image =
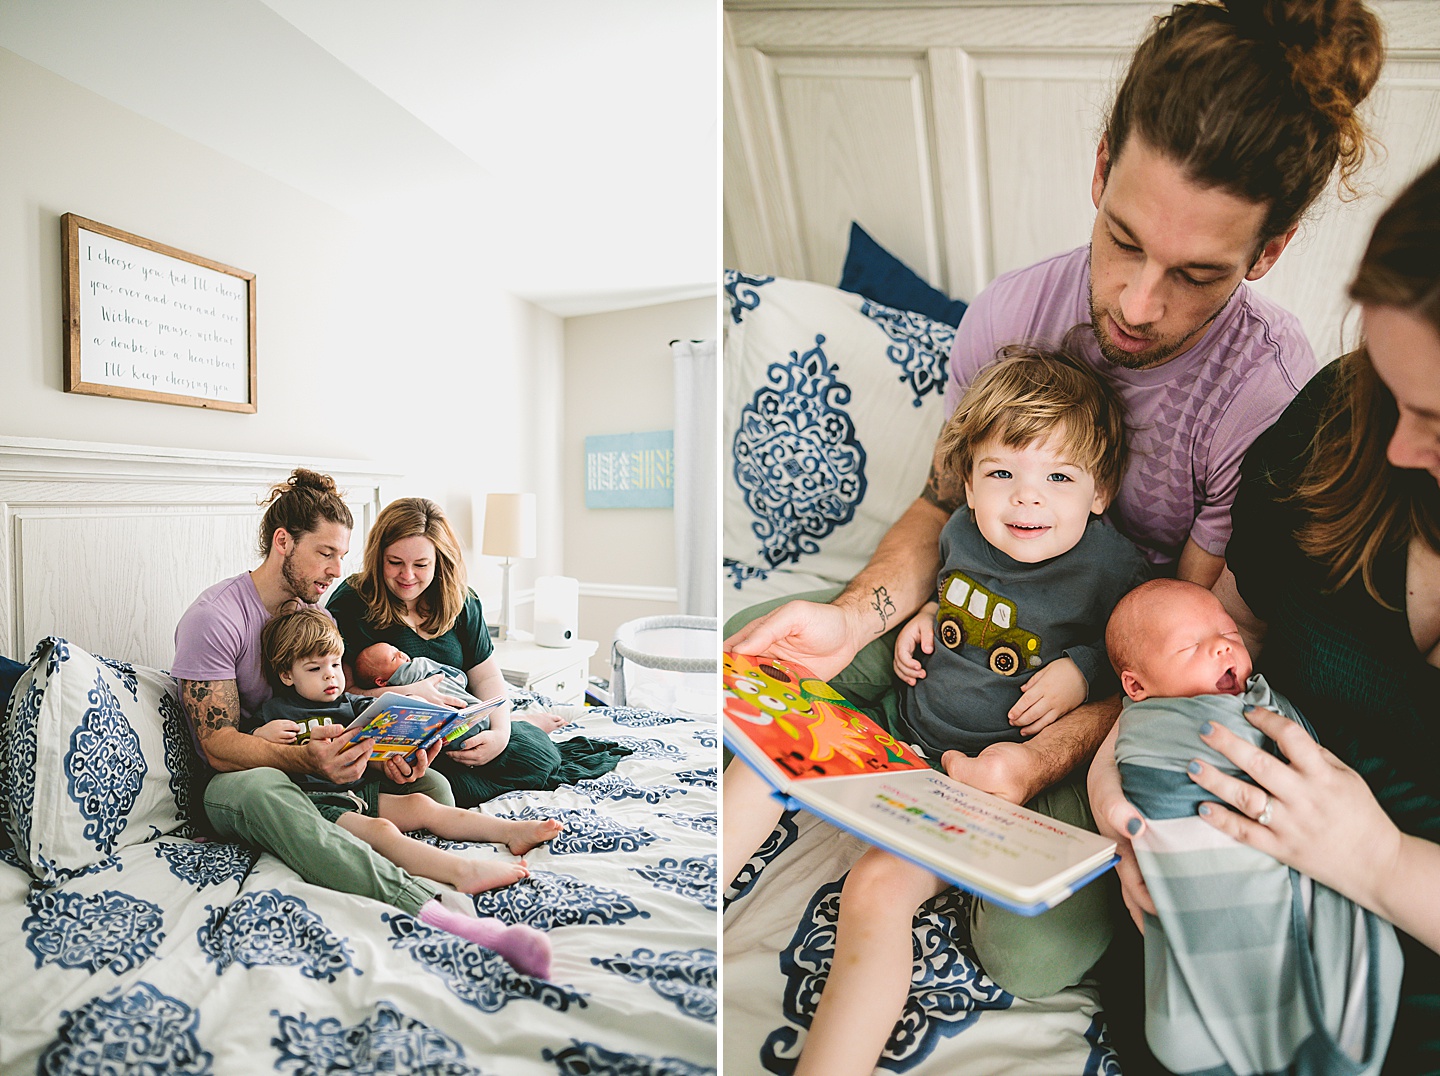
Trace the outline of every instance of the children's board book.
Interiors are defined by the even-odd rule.
[[[404,758],[441,740],[452,744],[465,737],[472,727],[508,697],[503,694],[458,710],[392,692],[386,692],[373,701],[346,729],[358,729],[351,742],[374,739],[372,759],[382,761],[391,758]]]
[[[959,887],[1023,915],[1035,915],[1059,903],[1117,862],[1114,842],[968,786],[932,769],[925,759],[851,706],[838,692],[793,661],[729,653],[724,654],[724,739],[728,747],[771,785],[788,808],[809,811],[871,843],[927,869]]]

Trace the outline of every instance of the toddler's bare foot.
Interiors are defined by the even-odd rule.
[[[512,715],[515,720],[523,720],[535,725],[547,733],[552,732],[570,723],[568,719],[552,713],[543,712]]]
[[[1026,780],[1034,766],[1035,756],[1034,749],[1028,744],[1000,742],[987,747],[974,757],[967,757],[961,752],[952,750],[944,753],[941,760],[947,774],[955,779],[1014,803],[1023,805],[1031,796]]]
[[[541,844],[550,841],[563,830],[563,823],[555,819],[543,819],[541,820],[514,820],[512,834],[505,844],[513,855],[521,856]]]
[[[492,860],[481,860],[463,859],[453,883],[459,892],[471,894],[509,886],[529,876],[529,867],[522,862],[516,863],[499,862]]]

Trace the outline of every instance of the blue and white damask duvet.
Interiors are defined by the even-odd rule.
[[[567,826],[559,838],[527,855],[533,875],[516,886],[477,896],[477,912],[548,931],[556,954],[549,982],[524,977],[488,951],[429,927],[388,905],[308,885],[273,857],[226,843],[200,843],[172,834],[113,847],[94,865],[46,885],[36,882],[15,849],[0,854],[0,1073],[319,1073],[702,1074],[716,1068],[716,816],[718,739],[713,720],[628,709],[557,708],[577,722],[558,732],[619,740],[636,750],[611,775],[554,791],[511,793],[484,806],[499,815],[561,817]],[[431,840],[468,856],[500,854],[493,846]]]
[[[859,839],[803,811],[788,813],[724,896],[724,1070],[727,1076],[781,1076],[793,1072],[833,959],[840,893],[846,873],[867,848]],[[915,963],[907,1005],[885,1049],[877,1071],[918,1076],[1119,1076],[1119,1062],[1110,1046],[1095,986],[1089,982],[1035,1002],[1016,998],[1000,988],[982,971],[968,942],[968,897],[953,888],[923,905],[913,919],[912,942]]]

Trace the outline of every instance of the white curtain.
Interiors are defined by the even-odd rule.
[[[679,612],[685,615],[716,617],[718,609],[718,423],[719,391],[716,341],[676,341],[671,344],[675,367],[675,515]]]

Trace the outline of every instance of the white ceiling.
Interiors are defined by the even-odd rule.
[[[487,262],[501,266],[510,291],[564,316],[715,293],[718,261],[718,3],[711,0],[19,0],[0,0],[0,46],[145,117],[358,217],[419,212],[484,241]]]

